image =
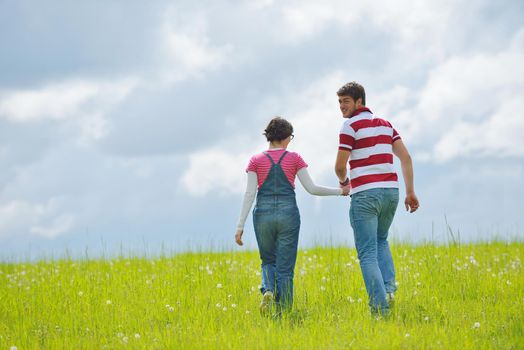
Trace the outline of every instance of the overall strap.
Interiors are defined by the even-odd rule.
[[[264,156],[265,154],[268,159],[269,157],[270,162],[271,160],[272,165],[275,165],[275,163],[272,158],[271,158],[267,152],[263,152]]]
[[[281,162],[288,152],[287,149],[282,155],[279,160],[278,163],[279,165]]]

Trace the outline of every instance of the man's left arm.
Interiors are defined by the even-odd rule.
[[[343,184],[348,179],[347,172],[347,166],[350,156],[351,152],[352,151],[348,150],[339,149],[337,155],[335,167],[335,171],[340,183]],[[348,183],[344,185],[348,185],[350,183]]]

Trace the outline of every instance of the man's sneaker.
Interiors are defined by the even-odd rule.
[[[263,295],[262,300],[260,304],[260,311],[263,316],[268,315],[271,310],[273,304],[274,298],[274,293],[270,291],[266,291]]]
[[[390,292],[386,294],[386,299],[388,303],[390,308],[392,308],[394,306],[395,302],[394,293],[392,292]]]

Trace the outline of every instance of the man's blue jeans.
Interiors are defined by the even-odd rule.
[[[292,308],[293,298],[293,287],[294,269],[296,261],[300,224],[300,216],[294,197],[286,196],[272,196],[268,198],[259,198],[253,213],[254,228],[262,264],[262,283],[261,292],[271,291],[275,294],[277,306],[285,310]]]
[[[350,217],[351,225],[353,229],[356,247],[372,313],[388,314],[389,310],[386,293],[396,292],[395,277],[395,271],[391,253],[387,239],[390,226],[393,220],[399,199],[399,192],[397,188],[377,188],[354,193],[351,198]]]

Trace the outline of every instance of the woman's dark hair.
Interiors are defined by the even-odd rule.
[[[264,134],[268,142],[276,141],[280,141],[285,139],[290,136],[293,132],[293,128],[291,124],[283,118],[277,116],[270,121],[265,130]]]
[[[360,97],[362,100],[362,105],[365,106],[366,104],[366,100],[364,87],[356,82],[353,81],[346,84],[340,88],[337,92],[338,97],[345,96],[349,96],[356,102]]]

